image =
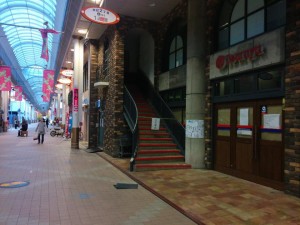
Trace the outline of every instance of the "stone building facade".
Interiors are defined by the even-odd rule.
[[[127,41],[129,37],[141,37],[139,36],[130,36],[133,31],[145,31],[154,40],[154,86],[159,92],[160,80],[161,74],[165,72],[163,66],[165,58],[166,41],[170,27],[172,27],[172,23],[179,20],[183,23],[187,23],[189,18],[188,11],[188,5],[192,0],[183,0],[180,4],[173,9],[159,21],[149,21],[136,18],[121,16],[120,23],[110,26],[98,41],[97,44],[91,43],[92,66],[91,67],[91,90],[93,96],[91,102],[95,101],[99,98],[105,102],[105,118],[104,151],[115,157],[118,155],[119,143],[118,144],[119,137],[126,133],[129,129],[123,117],[123,97],[127,59],[126,58]],[[300,81],[299,77],[300,65],[299,35],[300,29],[300,3],[295,0],[285,1],[286,7],[286,24],[284,29],[285,35],[285,55],[284,70],[284,96],[282,96],[283,102],[283,138],[284,146],[282,159],[283,163],[283,190],[287,193],[298,196],[300,196],[300,106]],[[207,56],[205,60],[206,67],[205,74],[205,112],[204,127],[205,155],[204,159],[206,169],[215,169],[216,161],[216,152],[214,140],[216,131],[214,127],[215,106],[213,100],[213,82],[210,78],[211,56],[215,53],[218,31],[218,18],[221,13],[223,0],[207,0],[206,3],[206,35]],[[90,123],[95,129],[90,131],[91,137],[93,141],[97,139],[96,135],[97,131],[95,124],[98,120],[92,119]],[[100,88],[93,88],[93,83],[99,81],[105,81],[110,82],[108,86]],[[99,116],[96,108],[90,118],[94,118]],[[102,71],[97,78],[97,69]],[[104,73],[104,66],[108,68],[108,72]],[[104,65],[108,56],[108,64]]]

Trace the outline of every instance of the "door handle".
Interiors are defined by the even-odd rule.
[[[258,132],[257,127],[258,126],[254,125],[253,136],[253,140],[254,138],[253,143],[253,159],[257,159],[257,135],[258,137],[257,132]]]

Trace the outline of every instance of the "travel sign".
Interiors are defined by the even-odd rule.
[[[81,15],[88,20],[95,23],[107,25],[111,24],[115,24],[119,22],[120,20],[120,19],[119,15],[112,11],[104,8],[98,7],[86,7],[81,10]]]

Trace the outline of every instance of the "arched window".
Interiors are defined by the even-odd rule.
[[[224,3],[219,20],[219,28],[218,45],[218,49],[224,49],[241,42],[252,38],[265,32],[273,30],[284,25],[285,23],[285,16],[286,12],[285,7],[285,0],[239,0],[232,4],[233,1],[228,0],[224,2]]]
[[[180,66],[183,65],[183,42],[182,38],[178,35],[179,36],[174,37],[171,43],[169,53],[169,69],[172,69]]]
[[[187,44],[187,23],[185,19],[181,18],[177,18],[171,23],[170,24],[164,37],[164,41],[162,53],[162,59],[161,63],[162,72],[165,72],[175,68],[183,65],[186,64]]]

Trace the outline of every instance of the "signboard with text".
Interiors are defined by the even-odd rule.
[[[78,88],[74,88],[73,93],[73,110],[74,112],[78,112]]]
[[[88,20],[95,23],[102,24],[107,24],[105,25],[111,24],[115,24],[119,22],[120,20],[120,19],[119,15],[112,11],[104,8],[98,7],[86,7],[81,10],[81,15]]]

